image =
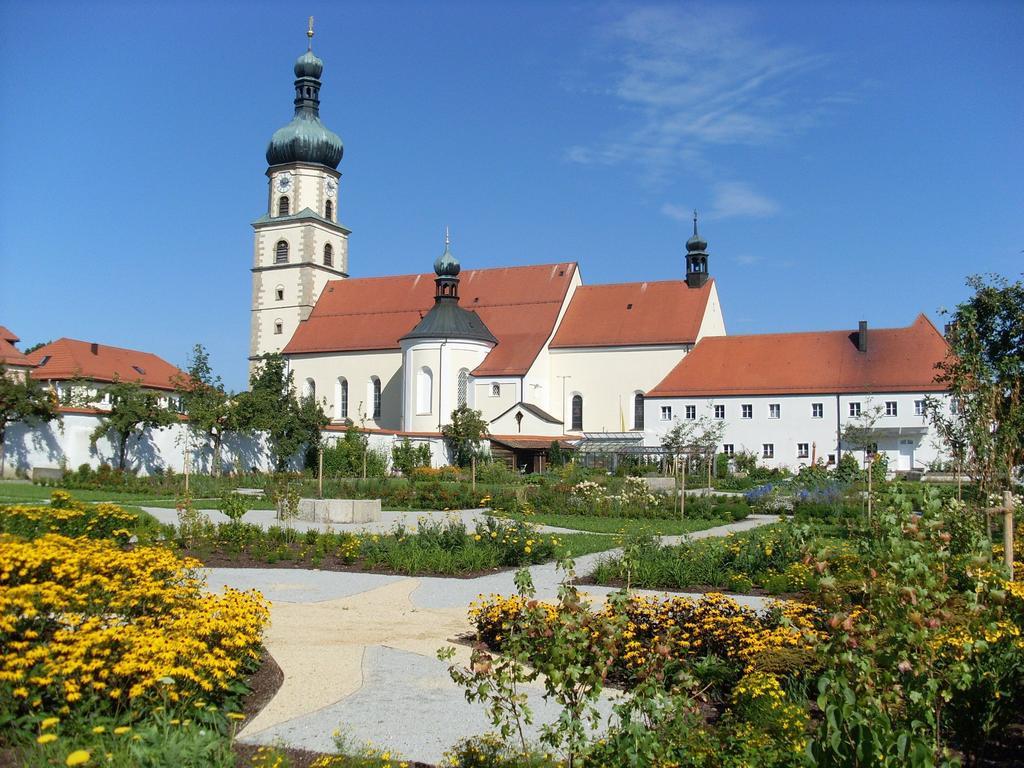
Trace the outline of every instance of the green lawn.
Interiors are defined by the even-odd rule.
[[[520,515],[504,515],[514,519],[525,519],[536,525],[547,525],[605,535],[611,534],[647,532],[657,535],[680,535],[723,525],[731,521],[723,519],[706,520],[702,519],[673,520],[663,519],[644,519],[547,513],[537,513],[524,518]]]

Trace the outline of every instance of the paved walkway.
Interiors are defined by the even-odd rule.
[[[359,743],[369,742],[410,759],[439,764],[444,751],[460,739],[492,730],[479,704],[469,705],[447,674],[447,663],[436,659],[436,651],[470,630],[466,607],[480,595],[515,592],[513,570],[470,579],[428,578],[292,569],[214,569],[208,570],[208,586],[217,591],[227,586],[258,589],[272,602],[271,623],[264,642],[284,672],[284,683],[278,693],[238,737],[244,742],[260,744],[284,743],[295,747],[332,752],[332,733],[340,727]],[[678,537],[665,537],[666,543],[724,535],[776,521],[774,516],[753,516],[743,521]],[[562,576],[551,563],[530,568],[539,599],[554,599]],[[540,686],[527,690],[537,723],[552,721],[559,713],[543,699]],[[614,554],[615,550],[579,557],[576,572],[585,576],[599,559]],[[588,585],[583,591],[599,602],[613,589]],[[456,644],[456,663],[468,663],[469,648]],[[756,608],[764,607],[765,599],[740,597],[738,601]],[[613,699],[609,695],[600,702],[602,711],[609,714]]]

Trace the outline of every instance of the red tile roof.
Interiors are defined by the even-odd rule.
[[[434,274],[424,274],[371,278],[356,278],[332,281],[324,288],[309,318],[301,323],[284,349],[284,354],[293,354],[400,349],[399,339],[411,330],[434,303]],[[553,330],[558,313],[576,269],[575,262],[534,266],[465,270],[460,275],[460,306],[477,312],[499,343],[475,371],[474,375],[522,375],[527,371]]]
[[[20,339],[4,326],[0,326],[0,363],[9,366],[31,367],[32,363],[27,356],[26,356],[14,346]]]
[[[697,397],[772,394],[804,394],[941,391],[946,387],[935,382],[936,365],[945,358],[949,347],[934,325],[922,313],[909,327],[867,330],[867,352],[858,352],[857,331],[838,331],[705,337],[646,397]]]
[[[32,377],[39,380],[66,380],[78,377],[101,382],[124,381],[136,381],[150,388],[168,390],[174,389],[174,377],[185,375],[183,371],[151,353],[76,340],[61,338],[34,351],[28,358],[37,366],[31,373]],[[43,358],[49,358],[43,365]]]
[[[574,294],[568,309],[550,346],[554,348],[581,347],[595,347],[694,343],[697,338],[714,281],[710,280],[699,288],[689,288],[683,280],[586,286],[579,287]]]

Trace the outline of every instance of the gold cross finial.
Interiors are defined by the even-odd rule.
[[[311,50],[312,39],[314,35],[314,17],[309,15],[308,27],[307,32],[307,36],[309,40],[308,48]]]
[[[450,244],[449,228],[446,224],[445,229],[445,242],[446,250],[447,250]]]

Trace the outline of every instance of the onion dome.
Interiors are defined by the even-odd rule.
[[[296,60],[294,67],[294,73],[297,78],[309,77],[319,79],[323,70],[323,61],[316,56],[310,49]]]
[[[341,161],[343,154],[343,145],[340,137],[325,126],[319,118],[319,95],[323,62],[310,49],[296,60],[294,70],[296,77],[295,84],[294,115],[292,120],[273,134],[266,152],[266,158],[269,165],[299,162],[319,164],[335,169]]]
[[[706,250],[708,242],[699,236],[697,228],[697,212],[694,210],[694,223],[693,236],[688,239],[686,243],[686,248],[688,252],[701,252]]]
[[[445,238],[445,248],[443,253],[434,261],[434,271],[438,277],[454,277],[458,275],[461,269],[460,264],[450,251],[450,237],[446,227]]]

